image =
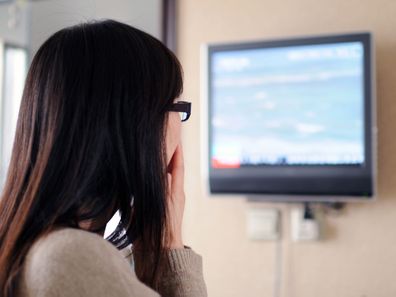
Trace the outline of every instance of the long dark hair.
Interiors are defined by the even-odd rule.
[[[164,257],[167,235],[166,200],[167,192],[165,136],[166,132],[167,110],[182,90],[182,70],[177,58],[159,40],[133,27],[111,20],[105,20],[80,24],[57,32],[42,45],[34,57],[27,77],[19,114],[11,161],[0,203],[0,294],[4,297],[14,296],[24,259],[30,246],[40,237],[57,228],[66,227],[79,228],[79,222],[106,217],[96,228],[103,231],[109,218],[119,209],[121,217],[120,227],[126,234],[121,238],[111,235],[109,239],[117,246],[122,242],[139,242],[144,257],[147,250],[154,262],[143,261],[138,277],[149,286],[156,288],[159,274],[158,267]]]

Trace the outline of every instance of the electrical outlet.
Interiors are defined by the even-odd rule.
[[[304,208],[293,208],[291,211],[291,219],[292,241],[316,241],[320,239],[320,225],[318,219],[314,217],[308,219],[304,218]]]
[[[275,240],[279,239],[280,235],[279,226],[280,224],[279,220],[280,214],[277,209],[272,209],[256,208],[254,209],[249,209],[247,213],[247,230],[248,238],[252,240]]]

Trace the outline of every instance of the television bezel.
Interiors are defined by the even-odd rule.
[[[209,44],[204,46],[206,59],[205,64],[207,107],[207,131],[208,135],[206,165],[210,194],[228,194],[247,195],[253,199],[280,202],[319,201],[317,202],[336,201],[353,201],[371,200],[376,194],[376,143],[377,136],[375,90],[374,48],[372,34],[368,32],[358,32],[317,36],[299,37],[231,43]],[[364,170],[360,166],[328,165],[315,166],[301,165],[275,165],[246,168],[238,168],[216,169],[212,168],[211,163],[212,126],[210,122],[212,117],[212,87],[210,82],[212,78],[211,67],[213,54],[222,51],[228,51],[308,45],[330,44],[352,42],[361,42],[364,48],[364,137],[365,157]],[[296,174],[297,169],[305,174],[301,177]],[[339,175],[341,170],[345,175]],[[324,173],[323,168],[327,169]]]

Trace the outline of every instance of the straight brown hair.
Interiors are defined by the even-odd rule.
[[[54,229],[66,227],[79,228],[81,221],[96,220],[100,222],[94,232],[104,229],[108,220],[117,209],[121,212],[121,222],[116,232],[107,239],[119,248],[138,241],[142,251],[141,259],[149,257],[155,262],[142,261],[137,276],[145,283],[156,290],[158,283],[160,265],[164,259],[167,229],[166,199],[167,193],[166,162],[164,137],[166,132],[167,110],[182,91],[182,70],[178,59],[159,40],[131,26],[111,20],[84,23],[61,30],[53,35],[40,47],[31,64],[26,81],[20,109],[10,165],[0,202],[0,294],[4,297],[14,297],[17,291],[19,278],[27,252],[34,242]]]

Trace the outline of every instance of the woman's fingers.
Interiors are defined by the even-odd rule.
[[[170,241],[169,244],[169,248],[183,248],[182,237],[182,222],[184,210],[185,197],[184,190],[184,166],[183,155],[181,145],[178,145],[175,151],[169,166],[168,179],[168,196],[167,206],[170,232],[169,237]]]
[[[173,155],[171,162],[171,188],[173,193],[179,193],[183,192],[184,194],[184,162],[182,149],[181,144],[179,144],[176,149]]]

